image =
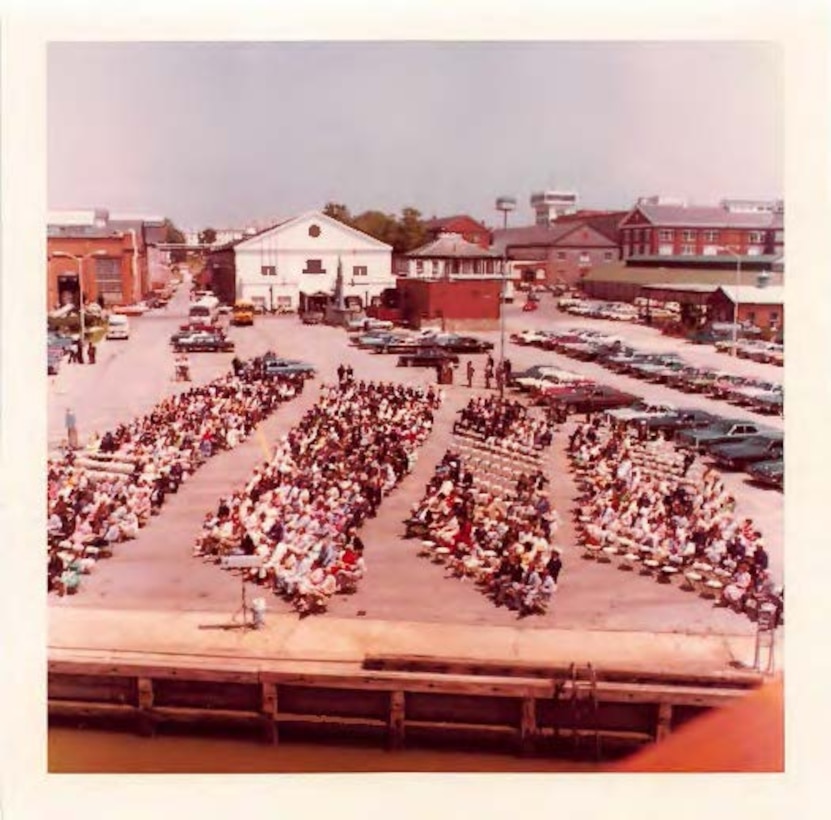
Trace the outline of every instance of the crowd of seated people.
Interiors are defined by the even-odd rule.
[[[215,513],[207,515],[193,553],[220,561],[223,555],[250,555],[262,559],[248,574],[291,603],[301,614],[323,610],[333,594],[352,591],[366,571],[363,546],[357,531],[365,520],[375,515],[383,498],[413,469],[418,449],[430,433],[441,396],[431,387],[426,389],[385,383],[344,381],[337,385],[323,385],[319,401],[278,444],[271,460],[259,466],[245,486],[221,501]]]
[[[266,377],[253,359],[231,374],[164,399],[151,412],[92,439],[87,450],[70,452],[49,461],[47,479],[48,588],[62,594],[78,590],[82,574],[88,573],[98,558],[111,556],[115,544],[136,538],[139,530],[161,509],[167,495],[177,492],[180,485],[217,451],[233,448],[246,439],[256,425],[274,411],[279,404],[301,393],[305,379],[295,376]]]
[[[522,616],[544,612],[556,587],[562,565],[560,551],[553,542],[559,522],[546,492],[547,481],[537,462],[529,461],[526,454],[519,463],[511,459],[550,443],[549,427],[544,420],[531,417],[524,406],[518,403],[491,398],[486,400],[474,399],[464,410],[455,431],[460,434],[459,447],[446,453],[428,484],[423,499],[413,507],[407,526],[408,536],[418,535],[422,540],[421,555],[445,565],[447,576],[474,579],[485,593],[499,606],[505,605]],[[508,472],[509,479],[500,485],[492,484],[490,471],[504,462],[481,461],[473,454],[480,451],[464,442],[465,435],[472,430],[484,437],[480,444],[492,458],[496,444],[511,468]]]
[[[532,416],[527,407],[519,401],[501,398],[497,396],[473,398],[461,412],[453,428],[454,433],[474,433],[484,440],[496,442],[507,448],[516,449],[526,446],[538,449],[549,446],[552,440],[551,426],[544,418]]]
[[[569,439],[569,454],[579,475],[584,493],[577,514],[587,555],[622,555],[621,569],[628,569],[640,563],[644,574],[654,574],[658,579],[669,583],[675,575],[684,578],[684,589],[696,590],[726,606],[754,615],[762,602],[773,602],[781,613],[781,592],[777,590],[769,571],[769,558],[760,533],[749,518],[742,520],[735,513],[735,501],[716,472],[706,467],[695,482],[684,475],[686,471],[656,457],[644,458],[644,444],[633,431],[620,427],[610,427],[598,416],[592,422],[579,425]]]

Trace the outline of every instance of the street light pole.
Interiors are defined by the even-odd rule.
[[[84,306],[85,300],[84,296],[83,273],[83,263],[84,257],[76,257],[78,269],[79,295],[80,340],[79,353],[79,363],[83,364],[85,361],[84,344],[85,346],[85,315]]]
[[[734,297],[733,332],[732,357],[737,357],[737,352],[738,328],[739,306],[739,297],[741,282],[741,256],[736,253],[736,287]]]
[[[505,306],[507,291],[507,249],[508,237],[504,236],[505,243],[503,247],[501,260],[502,266],[501,284],[499,309],[500,313],[500,361],[499,365],[501,375],[498,380],[500,393],[500,398],[504,395],[505,381]],[[503,231],[507,231],[508,213],[516,209],[516,199],[509,196],[499,196],[496,201],[496,208],[503,213]]]
[[[742,258],[741,254],[728,247],[721,246],[719,249],[734,257],[736,261],[736,268],[735,291],[733,301],[733,317],[731,338],[732,337],[731,355],[737,357],[738,327],[739,301],[739,289],[741,285],[741,264]]]

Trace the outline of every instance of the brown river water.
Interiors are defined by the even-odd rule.
[[[176,736],[159,736],[148,738],[122,732],[53,727],[48,731],[48,765],[51,773],[158,773],[184,774],[199,773],[315,773],[432,772],[600,772],[605,765],[590,761],[574,761],[545,758],[522,758],[500,753],[410,749],[391,752],[375,747],[340,746],[293,742],[270,746],[246,739]]]

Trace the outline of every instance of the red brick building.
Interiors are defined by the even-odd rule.
[[[775,286],[761,288],[747,285],[733,286],[722,285],[708,298],[711,319],[717,322],[732,322],[735,309],[739,322],[748,322],[764,330],[781,331],[784,326],[784,288]]]
[[[101,296],[106,307],[137,302],[149,289],[147,257],[140,233],[90,228],[83,233],[65,233],[47,236],[47,309],[50,310],[69,302],[78,303],[78,276],[79,262],[62,254],[81,258],[84,297],[88,301],[98,301]]]
[[[499,325],[501,278],[440,279],[436,280],[402,278],[397,281],[396,287],[399,293],[399,302],[403,319],[413,327],[440,327],[447,331],[495,329]]]
[[[450,233],[460,235],[467,241],[475,244],[484,249],[490,248],[491,240],[491,234],[488,228],[468,215],[456,215],[447,217],[435,218],[423,222],[429,239],[437,239],[442,233]]]
[[[559,220],[550,226],[538,226],[515,228],[495,231],[493,250],[499,254],[506,254],[514,274],[520,281],[570,285],[578,282],[594,268],[617,261],[620,255],[618,243],[605,224],[602,231],[585,220],[565,220]]]
[[[784,217],[781,211],[762,212],[758,211],[735,211],[723,206],[706,207],[639,202],[620,223],[620,239],[622,258],[653,256],[709,256],[725,254],[728,248],[743,256],[780,256],[784,251]]]

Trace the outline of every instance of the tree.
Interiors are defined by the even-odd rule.
[[[394,246],[397,242],[399,231],[399,226],[395,217],[376,210],[369,210],[355,217],[352,222],[353,227],[383,242]]]
[[[210,227],[209,227],[198,233],[198,240],[200,244],[211,245],[216,242],[217,234],[216,230]]]
[[[170,244],[185,244],[185,237],[181,230],[179,230],[169,218],[164,220],[165,231],[164,242]],[[175,263],[180,263],[186,261],[186,254],[184,249],[176,249],[171,252],[171,261]]]
[[[332,202],[331,201],[326,203],[323,212],[326,215],[350,226],[353,224],[353,219],[347,206],[343,204]]]
[[[427,232],[419,211],[411,207],[404,207],[402,211],[397,239],[394,250],[398,253],[405,253],[419,247],[425,243],[427,238]]]

